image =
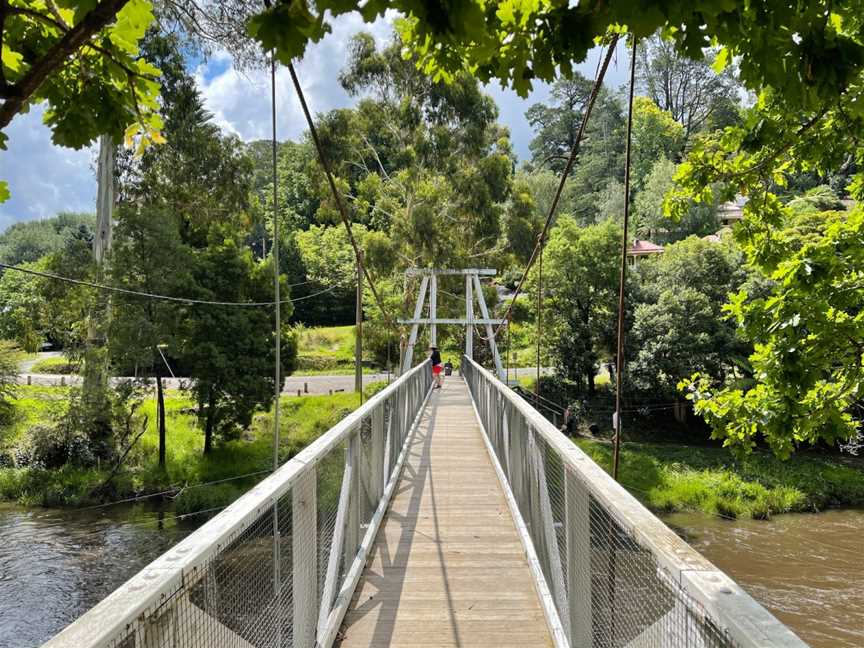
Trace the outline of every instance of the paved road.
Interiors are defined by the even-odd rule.
[[[332,391],[352,391],[354,387],[354,375],[342,375],[328,376],[316,375],[314,376],[290,376],[284,381],[283,393],[296,395],[299,389],[301,393],[316,394],[326,394]],[[80,376],[30,373],[20,373],[18,379],[18,384],[29,384],[41,386],[79,386],[83,380]],[[188,379],[178,378],[164,378],[165,389],[181,389]],[[375,373],[365,374],[363,379],[364,385],[374,382],[389,380],[387,373]],[[112,378],[110,383],[115,384],[132,378]]]
[[[302,394],[326,394],[332,391],[352,391],[354,387],[354,379],[353,375],[293,375],[286,378],[282,393],[296,395],[299,389]],[[47,358],[61,356],[61,352],[42,352],[36,358],[25,360],[20,365],[19,384],[29,384],[43,386],[79,386],[82,381],[81,376],[33,373],[29,371],[37,362]],[[364,385],[374,382],[393,380],[395,376],[384,373],[366,373],[363,379]],[[164,378],[165,389],[181,389],[188,378]],[[517,376],[535,376],[536,368],[511,368],[510,372],[511,378],[515,371]],[[112,385],[132,378],[111,378]],[[551,373],[551,368],[542,368],[542,373],[546,375]]]

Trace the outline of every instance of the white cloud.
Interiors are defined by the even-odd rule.
[[[91,149],[77,151],[52,145],[50,137],[50,131],[42,122],[45,106],[36,106],[28,113],[17,116],[8,129],[8,150],[0,152],[0,177],[8,182],[12,196],[10,200],[0,205],[0,232],[13,222],[52,216],[59,211],[95,211],[95,180],[92,168],[95,157]]]
[[[49,216],[64,210],[94,211],[95,201],[94,153],[90,150],[75,151],[54,146],[50,141],[50,132],[41,122],[43,108],[37,107],[28,114],[19,116],[8,130],[10,150],[0,153],[0,178],[9,181],[12,199],[0,205],[0,231],[13,222]],[[227,54],[221,54],[198,66],[194,73],[207,107],[221,128],[246,140],[269,138],[271,133],[269,71],[254,71],[244,74],[235,70]],[[367,26],[357,14],[346,14],[332,21],[333,31],[322,42],[309,46],[305,57],[297,66],[298,75],[313,114],[353,105],[354,101],[339,85],[338,75],[347,61],[347,44],[351,36],[362,30],[370,31],[381,45],[390,38],[395,13]],[[491,83],[486,89],[499,106],[501,122],[510,129],[514,149],[521,160],[529,157],[528,145],[533,133],[524,115],[529,106],[548,97],[549,85],[539,83],[527,99],[523,100],[512,91]],[[280,67],[277,74],[277,137],[281,140],[299,138],[307,128],[286,67]],[[617,86],[626,82],[627,57],[622,45],[607,75],[607,83]],[[600,52],[594,49],[577,69],[590,78],[594,76]]]
[[[229,65],[216,74],[210,74],[211,67],[202,65],[194,73],[208,110],[213,113],[215,121],[225,130],[233,133],[245,140],[269,138],[271,131],[270,70],[241,73]],[[333,31],[319,43],[309,47],[303,59],[295,67],[310,109],[315,114],[353,105],[354,101],[339,85],[338,75],[347,61],[347,43],[353,35],[362,30],[371,32],[381,45],[391,36],[393,16],[387,16],[367,26],[358,14],[346,14],[332,21]],[[277,138],[282,139],[298,139],[307,128],[287,67],[281,66],[277,70]]]

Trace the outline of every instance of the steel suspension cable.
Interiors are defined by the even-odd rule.
[[[272,50],[270,65],[271,99],[271,139],[273,211],[273,240],[272,251],[274,264],[275,336],[275,350],[274,373],[275,382],[273,444],[273,471],[279,468],[281,390],[281,315],[280,292],[279,234],[278,179],[277,175],[278,157],[276,108],[276,53]],[[279,519],[279,506],[274,502],[272,513],[273,557],[273,586],[277,601],[281,599],[282,580],[281,571],[281,535]],[[281,645],[282,639],[281,624],[277,631],[277,645]]]
[[[537,295],[537,315],[536,320],[537,324],[536,341],[536,374],[535,393],[539,398],[541,390],[541,350],[542,328],[543,285],[543,279],[542,275],[543,263],[543,234],[541,233],[538,243],[538,272]]]
[[[530,270],[539,255],[542,244],[545,240],[555,215],[567,179],[575,163],[588,120],[591,114],[617,44],[619,36],[615,34],[612,38],[605,56],[600,67],[586,105],[585,111],[564,170],[562,174],[539,239],[531,255],[505,313],[503,319],[507,320],[510,315],[514,304],[521,292]],[[495,336],[500,331],[503,322],[495,329]]]
[[[383,316],[385,322],[393,331],[398,333],[398,329],[389,314],[378,292],[366,266],[361,260],[361,251],[352,231],[351,222],[341,195],[336,186],[332,173],[330,164],[323,149],[304,94],[294,67],[292,63],[288,63],[288,69],[314,144],[318,155],[319,161],[325,173],[331,192],[336,203],[340,217],[346,229],[350,243],[353,249],[358,266],[360,266]]]
[[[632,38],[632,46],[630,70],[630,82],[628,102],[628,115],[626,139],[624,190],[624,218],[621,247],[617,336],[616,371],[616,395],[614,439],[612,469],[612,476],[617,482],[619,469],[621,439],[623,428],[621,404],[624,364],[624,320],[629,216],[630,202],[630,180],[632,145],[633,102],[634,98],[635,74],[637,43],[635,33]]]

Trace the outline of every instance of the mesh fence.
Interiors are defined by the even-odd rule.
[[[487,435],[528,532],[565,641],[574,647],[619,648],[714,648],[743,645],[739,639],[728,632],[732,619],[713,617],[683,585],[678,575],[666,567],[691,557],[716,570],[639,505],[593,463],[506,386],[466,357],[461,366]],[[752,612],[754,625],[782,625],[739,589],[724,594],[739,594],[750,602],[741,609]],[[644,541],[645,535],[635,532],[641,521],[648,521],[660,541],[652,544]],[[761,637],[744,645],[804,645],[797,643],[761,643]]]
[[[411,371],[376,396],[235,503],[152,564],[45,645],[51,648],[305,648],[333,643],[396,478],[400,454],[432,384],[428,362]]]

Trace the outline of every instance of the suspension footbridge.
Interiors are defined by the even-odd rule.
[[[214,518],[155,561],[46,644],[47,648],[257,648],[457,646],[656,647],[795,647],[806,645],[723,573],[687,545],[496,376],[464,356],[460,376],[449,379],[442,390],[434,390],[428,361],[410,370]]]

